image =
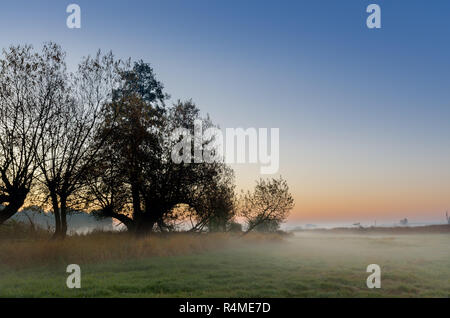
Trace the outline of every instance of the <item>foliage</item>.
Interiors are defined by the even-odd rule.
[[[89,211],[99,218],[111,217],[123,223],[130,231],[141,234],[182,230],[193,232],[242,231],[236,223],[237,204],[233,170],[222,162],[174,162],[173,153],[194,156],[204,148],[213,153],[218,151],[215,136],[203,136],[199,144],[196,137],[188,139],[189,148],[177,149],[184,136],[174,136],[174,132],[180,129],[194,137],[196,130],[196,122],[201,122],[203,131],[216,127],[208,116],[202,116],[199,109],[192,100],[179,101],[167,107],[168,95],[149,64],[141,60],[136,62],[117,60],[111,52],[82,58],[75,72],[68,72],[65,61],[66,53],[56,43],[46,43],[41,52],[35,52],[31,46],[12,46],[0,61],[0,193],[0,224],[6,221],[26,203],[52,209],[55,220],[55,238],[64,238],[67,233],[67,214],[71,211]],[[285,182],[281,180],[259,181],[254,193],[245,197],[243,214],[247,219],[249,230],[272,229],[285,219],[293,203]]]
[[[294,207],[294,202],[286,181],[280,177],[279,179],[264,180],[260,179],[257,183],[253,192],[249,191],[241,196],[241,215],[247,220],[247,233],[253,230],[266,231],[275,231],[279,228],[279,224],[287,218],[289,211]]]

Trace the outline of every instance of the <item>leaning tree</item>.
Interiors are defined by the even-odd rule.
[[[45,127],[53,118],[53,108],[55,100],[59,99],[59,95],[63,81],[63,72],[65,67],[61,53],[57,46],[51,43],[45,44],[41,53],[34,52],[32,46],[13,46],[3,52],[3,57],[0,61],[0,194],[0,204],[4,205],[0,212],[0,225],[16,213],[23,205],[32,186],[37,166],[35,161],[36,157],[36,148],[42,141],[45,134]]]
[[[247,228],[246,233],[254,230],[273,231],[279,228],[279,225],[287,218],[290,211],[294,206],[294,201],[289,191],[289,188],[286,181],[280,177],[266,180],[261,178],[257,183],[253,192],[247,191],[249,192],[243,194],[240,201],[240,213],[242,217],[244,217],[247,223]]]

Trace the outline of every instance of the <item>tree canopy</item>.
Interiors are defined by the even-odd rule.
[[[83,58],[74,72],[67,71],[64,51],[56,43],[46,43],[41,52],[35,52],[31,46],[16,46],[4,51],[0,66],[0,203],[0,225],[20,210],[27,198],[38,197],[42,204],[51,207],[55,220],[55,237],[64,237],[67,233],[67,214],[73,211],[85,210],[93,213],[98,217],[112,217],[123,223],[130,231],[141,234],[175,229],[177,221],[183,220],[190,225],[189,231],[224,231],[237,229],[236,220],[238,205],[235,190],[233,170],[222,162],[174,162],[172,152],[187,151],[175,148],[183,136],[174,137],[173,132],[180,127],[194,136],[195,122],[200,122],[204,131],[215,126],[208,116],[201,116],[200,110],[192,100],[179,101],[167,106],[169,97],[149,63],[140,60],[135,62],[117,60],[112,53],[103,54],[100,50],[96,55]],[[242,200],[242,213],[248,221],[248,230],[258,229],[262,223],[273,222],[278,224],[285,219],[293,203],[285,181],[275,179],[271,181],[260,181],[252,194],[248,193]],[[201,139],[202,147],[215,149],[214,138]],[[196,141],[189,139],[191,155],[198,151]]]

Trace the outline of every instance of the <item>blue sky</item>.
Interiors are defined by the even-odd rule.
[[[450,207],[450,1],[365,1],[361,0],[327,1],[186,0],[132,1],[19,1],[3,2],[0,14],[0,47],[30,42],[38,47],[45,41],[51,40],[61,44],[68,53],[68,63],[73,66],[83,55],[95,53],[97,49],[112,50],[118,57],[140,59],[150,62],[174,100],[191,98],[222,127],[280,127],[280,173],[287,178],[296,199],[295,218],[314,221],[318,219],[355,219],[369,210],[386,218],[413,215],[425,220],[438,218],[442,210]],[[66,5],[76,2],[82,9],[82,28],[74,31],[66,27]],[[371,30],[366,27],[366,6],[375,2],[381,6],[382,29]],[[236,167],[238,186],[246,188],[258,177],[258,167]]]

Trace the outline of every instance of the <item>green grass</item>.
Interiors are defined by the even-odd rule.
[[[283,242],[261,241],[256,242],[234,241],[230,244],[216,248],[172,256],[159,256],[80,263],[82,274],[82,289],[68,289],[65,283],[68,275],[65,271],[68,264],[61,261],[24,267],[0,265],[0,297],[448,297],[450,293],[450,272],[449,235],[444,234],[422,235],[409,236],[378,236],[334,235],[302,235],[287,239]],[[367,289],[366,284],[366,266],[372,263],[378,264],[382,267],[381,289]]]

